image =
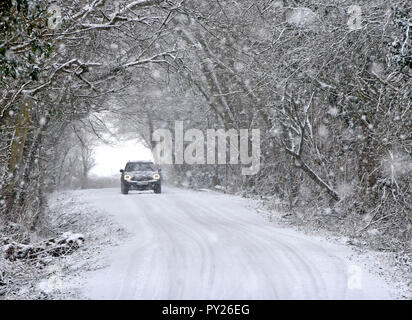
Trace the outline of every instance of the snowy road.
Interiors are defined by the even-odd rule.
[[[111,216],[133,234],[124,245],[112,248],[105,252],[110,262],[110,267],[90,273],[82,291],[85,296],[94,299],[379,299],[390,298],[384,283],[349,261],[349,249],[344,246],[330,244],[275,225],[268,222],[247,205],[249,201],[239,197],[210,192],[200,192],[166,188],[162,194],[154,194],[150,192],[132,192],[128,195],[121,195],[118,189],[82,190],[84,200]]]

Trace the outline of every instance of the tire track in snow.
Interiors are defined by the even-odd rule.
[[[93,298],[156,299],[308,299],[376,298],[387,297],[386,292],[373,286],[355,294],[347,289],[347,275],[344,271],[348,260],[342,252],[344,248],[329,245],[287,229],[279,228],[267,222],[246,206],[245,200],[238,197],[209,192],[199,192],[165,188],[166,192],[158,195],[147,193],[121,195],[117,189],[94,190],[94,194],[86,200],[110,214],[130,232],[134,235],[128,242],[111,252],[112,266],[93,274],[84,289],[86,295]]]

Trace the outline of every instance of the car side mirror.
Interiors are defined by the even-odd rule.
[[[120,172],[123,173],[125,171],[122,169],[120,169]]]

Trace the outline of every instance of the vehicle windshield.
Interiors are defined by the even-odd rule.
[[[152,163],[147,163],[141,162],[143,163],[128,163],[126,166],[125,171],[129,172],[132,171],[154,171],[155,169],[154,164]]]

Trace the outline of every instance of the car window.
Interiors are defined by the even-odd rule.
[[[153,164],[151,163],[128,163],[126,166],[125,170],[128,171],[154,171],[155,169]]]

